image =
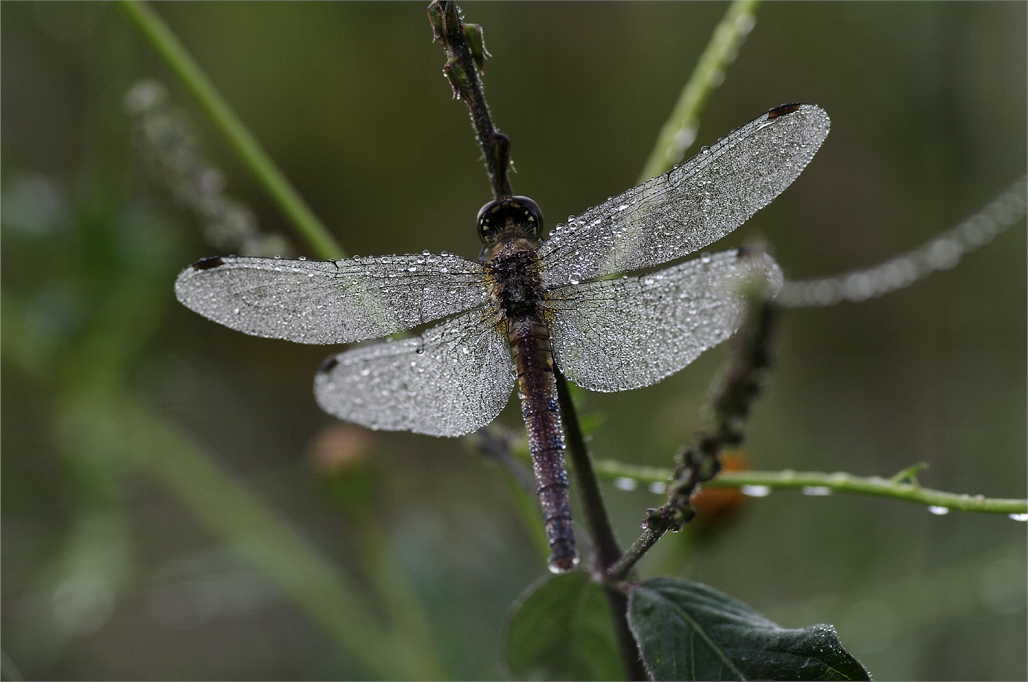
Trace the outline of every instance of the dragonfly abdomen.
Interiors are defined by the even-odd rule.
[[[555,573],[573,569],[577,562],[568,492],[568,479],[564,458],[564,441],[559,412],[548,328],[540,319],[507,320],[507,333],[517,373],[522,412],[528,436],[539,500],[541,505],[550,553],[549,566]]]

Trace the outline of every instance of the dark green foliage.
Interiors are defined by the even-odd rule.
[[[573,572],[549,579],[534,587],[520,600],[508,624],[504,645],[504,662],[514,676],[524,679],[567,680],[607,680],[624,679],[625,675],[618,653],[614,630],[602,588],[582,572]]]
[[[869,672],[841,645],[832,625],[816,625],[800,629],[782,628],[751,608],[707,586],[674,578],[656,578],[632,587],[630,591],[629,618],[647,669],[655,680],[870,680]]]

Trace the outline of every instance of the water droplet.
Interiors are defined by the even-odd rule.
[[[566,565],[568,562],[566,557],[555,558],[552,556],[548,559],[547,564],[549,571],[555,574],[560,574],[572,569],[578,565],[580,560],[578,556],[576,555],[570,559],[570,565]]]
[[[1028,522],[1028,513],[1012,513],[1008,516],[1013,520],[1023,522]]]
[[[617,488],[626,491],[634,491],[637,487],[637,480],[627,477],[619,477],[614,479],[613,484]]]
[[[802,493],[805,495],[814,496],[824,496],[832,494],[832,490],[825,486],[807,486],[802,489]]]
[[[933,505],[928,507],[929,512],[935,515],[945,515],[949,513],[950,509],[946,507]]]
[[[739,490],[745,495],[752,497],[759,497],[757,498],[765,497],[771,494],[772,490],[769,486],[759,485],[742,485]]]
[[[306,261],[308,259],[304,256],[300,256],[299,255],[298,260],[302,261]]]
[[[664,494],[667,489],[667,484],[663,482],[658,481],[656,482],[652,482],[648,487],[649,492],[656,494]]]

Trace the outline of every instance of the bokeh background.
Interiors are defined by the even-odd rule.
[[[250,210],[264,233],[285,237],[293,254],[312,255],[116,4],[4,2],[0,27],[2,66],[2,641],[5,669],[32,679],[287,679],[390,677],[500,678],[499,637],[514,600],[546,570],[498,469],[459,440],[369,432],[332,421],[312,401],[312,374],[333,349],[246,337],[200,318],[174,301],[173,277],[192,260],[219,253],[197,212],[173,196],[123,105],[125,94],[144,77],[163,82],[175,120],[192,122],[192,144],[224,177],[224,193]],[[872,265],[916,246],[977,211],[1026,169],[1026,4],[1025,3],[773,3],[760,8],[755,28],[702,115],[697,149],[781,102],[817,102],[832,116],[832,134],[807,170],[786,193],[716,248],[763,239],[790,278],[820,277]],[[490,195],[463,104],[452,99],[421,3],[162,3],[156,6],[225,97],[349,253],[368,255],[444,250],[475,258],[474,216]],[[928,487],[1000,497],[1026,496],[1026,250],[1024,220],[958,266],[879,300],[783,313],[772,378],[751,419],[745,454],[753,468],[837,471],[888,476],[919,461],[931,464],[919,480]],[[1001,515],[931,514],[922,506],[881,499],[774,492],[702,538],[688,532],[665,538],[641,569],[706,582],[791,627],[834,622],[844,643],[881,679],[1025,679],[1026,526]],[[513,140],[515,191],[535,198],[553,224],[635,184],[651,145],[726,6],[702,3],[463,3],[467,19],[483,24],[488,51],[486,89],[496,122]],[[589,445],[597,457],[658,466],[703,423],[701,406],[725,353],[719,348],[658,386],[620,394],[583,396],[583,411],[598,421]],[[656,495],[603,485],[620,538],[628,544]],[[518,429],[518,410],[507,408],[500,421]],[[369,636],[389,652],[369,655]],[[283,541],[262,545],[262,530]]]

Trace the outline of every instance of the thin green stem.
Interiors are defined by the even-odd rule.
[[[642,182],[663,173],[682,160],[685,152],[695,139],[698,126],[699,112],[709,95],[724,79],[725,69],[734,60],[739,48],[754,25],[758,0],[735,0],[729,7],[724,17],[717,27],[684,88],[672,113],[660,132],[658,139],[639,179]]]
[[[656,543],[671,527],[671,523],[664,519],[656,518],[649,522],[642,533],[624,553],[620,559],[608,570],[605,581],[608,585],[625,580],[636,564]]]
[[[1028,499],[1005,499],[946,492],[922,487],[906,478],[859,477],[845,472],[829,473],[784,471],[722,471],[715,479],[704,484],[705,487],[727,487],[758,486],[787,489],[803,488],[826,489],[832,491],[894,498],[936,507],[968,512],[1007,514],[1028,514]],[[594,462],[594,467],[597,474],[606,478],[628,478],[645,483],[667,483],[672,473],[671,469],[628,465],[612,460]]]
[[[540,557],[545,560],[549,555],[549,548],[537,495],[535,477],[523,461],[514,455],[515,439],[507,429],[495,423],[474,433],[467,441],[474,450],[496,463],[501,474],[501,480],[508,489],[513,504],[532,543],[539,549]],[[527,445],[524,449],[527,460]]]
[[[344,258],[346,254],[270,158],[244,124],[232,110],[192,57],[167,25],[151,7],[141,0],[121,0],[121,6],[175,75],[196,99],[244,162],[318,257],[328,259]]]
[[[639,649],[627,620],[628,606],[628,595],[615,585],[607,584],[603,586],[604,595],[611,613],[617,615],[614,619],[615,634],[622,660],[625,666],[628,680],[645,680],[649,679],[642,662]]]

